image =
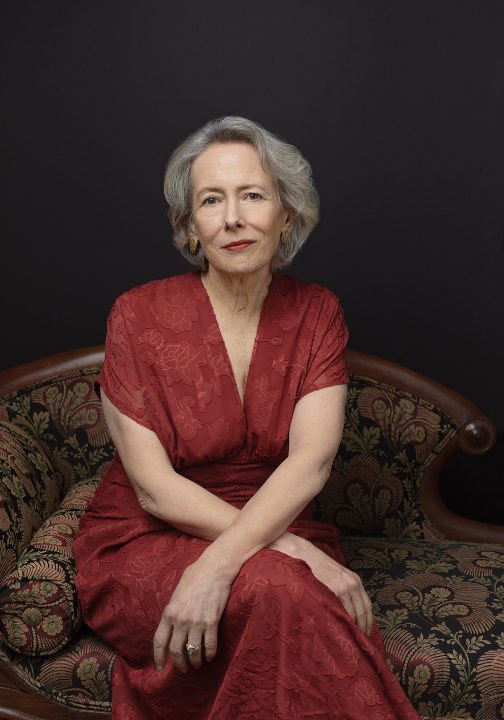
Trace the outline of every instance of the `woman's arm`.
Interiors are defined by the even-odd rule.
[[[343,606],[364,632],[370,634],[372,627],[371,603],[358,576],[338,563],[307,541],[293,536],[291,548],[284,531],[304,507],[322,488],[326,481],[341,438],[344,420],[345,386],[332,386],[308,394],[298,402],[294,411],[289,434],[289,455],[275,470],[264,484],[238,513],[233,521],[183,574],[162,616],[154,638],[154,657],[157,669],[165,667],[167,647],[175,664],[183,673],[188,670],[188,657],[183,650],[187,641],[199,649],[189,659],[194,668],[200,667],[204,658],[211,661],[217,650],[217,627],[229,595],[232,583],[244,562],[267,544],[306,561],[315,576],[338,596]]]
[[[165,450],[156,434],[120,412],[101,388],[101,397],[105,418],[110,435],[118,451],[127,475],[136,493],[140,506],[146,511],[185,532],[194,536],[213,541],[225,530],[229,527],[241,511],[194,482],[184,477],[175,471]],[[301,550],[299,539],[290,533],[285,533],[275,540],[274,548],[299,558]]]
[[[346,387],[341,385],[330,387],[310,393],[302,398],[295,407],[289,433],[289,455],[276,469],[241,510],[230,526],[205,550],[205,557],[232,581],[245,561],[259,550],[278,539],[288,526],[321,490],[326,482],[339,445],[343,428]]]
[[[101,397],[105,418],[110,435],[118,451],[127,475],[136,493],[140,506],[151,514],[194,536],[213,541],[230,526],[240,513],[239,509],[219,498],[209,491],[175,471],[165,450],[156,434],[120,412],[101,388]],[[331,427],[328,434],[330,453],[326,470],[318,466],[312,471],[303,459],[294,457],[294,449],[301,442],[297,438],[302,435],[307,450],[309,438],[303,431],[304,424],[310,427],[309,407],[303,412],[304,397],[296,408],[291,424],[289,441],[290,447],[289,456],[281,467],[283,472],[289,471],[289,466],[298,474],[302,472],[312,481],[316,481],[313,490],[309,480],[304,487],[306,493],[294,510],[293,519],[298,515],[324,484],[339,443],[340,429],[334,427],[335,437],[330,437]],[[305,544],[296,536],[287,532],[277,535],[270,547],[301,559]],[[275,487],[271,488],[278,497],[270,502],[282,501],[285,495],[285,486],[275,470]],[[336,420],[343,409],[332,406],[331,411],[334,426],[342,423]],[[313,417],[315,429],[318,420]]]
[[[214,656],[217,648],[216,631],[233,580],[245,560],[266,545],[306,561],[318,579],[332,589],[362,629],[369,633],[371,627],[370,610],[364,614],[361,608],[369,602],[356,575],[329,558],[307,541],[283,531],[323,486],[338,446],[342,430],[345,386],[337,386],[313,392],[302,398],[296,406],[291,424],[289,440],[289,456],[274,472],[263,486],[241,511],[174,471],[167,455],[155,434],[119,412],[102,391],[105,416],[113,440],[142,507],[154,515],[193,535],[215,541],[184,574],[163,616],[155,638],[155,656],[158,667],[164,666],[167,644],[176,665],[184,671],[187,667],[184,645],[187,637],[198,645],[204,637],[207,661]],[[246,523],[237,529],[236,522],[247,508]],[[201,655],[190,658],[196,668],[201,664]],[[220,549],[216,542],[222,538]]]
[[[140,505],[144,510],[187,533],[204,539],[215,540],[222,531],[230,525],[239,513],[238,509],[213,494],[196,483],[184,477],[175,471],[167,454],[155,432],[146,428],[119,411],[101,388],[101,397],[106,423],[111,437],[118,452],[127,475],[136,493]]]

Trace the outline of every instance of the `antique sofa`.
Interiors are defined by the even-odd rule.
[[[450,390],[407,369],[372,356],[352,352],[348,354],[351,374],[343,440],[327,486],[317,500],[317,517],[341,528],[343,548],[351,568],[360,574],[373,601],[375,617],[384,637],[388,662],[422,716],[482,720],[504,719],[504,527],[486,525],[458,517],[444,506],[439,493],[439,475],[446,461],[460,450],[475,454],[485,453],[494,443],[494,427],[474,405]],[[103,358],[102,348],[91,348],[50,357],[0,373],[0,718],[34,719],[106,718],[110,711],[111,677],[114,652],[83,625],[73,580],[72,542],[82,514],[114,453],[93,384]]]

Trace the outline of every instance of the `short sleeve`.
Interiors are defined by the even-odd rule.
[[[135,341],[138,331],[134,326],[134,313],[126,294],[119,297],[114,304],[108,317],[105,347],[105,358],[100,375],[94,386],[97,393],[102,386],[105,393],[118,410],[145,427],[153,430],[144,402],[144,390],[138,369],[139,365],[138,360],[135,355]]]
[[[346,361],[346,350],[349,334],[345,322],[343,311],[337,297],[328,290],[322,301],[317,324],[315,329],[311,353],[308,359],[307,370],[301,389],[299,398],[316,390],[335,385],[343,385],[348,383],[348,375]]]

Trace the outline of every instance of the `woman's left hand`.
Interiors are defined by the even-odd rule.
[[[210,661],[215,657],[217,650],[217,637],[218,625],[228,599],[231,587],[231,583],[222,577],[222,573],[213,568],[203,554],[197,561],[187,567],[174,591],[170,601],[164,610],[153,640],[154,654],[154,662],[157,670],[161,672],[165,665],[168,651],[174,664],[181,672],[186,673],[191,665],[195,668],[200,668],[203,660]],[[199,649],[189,655],[186,649],[186,643]]]

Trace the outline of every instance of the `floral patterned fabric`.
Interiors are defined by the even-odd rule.
[[[350,567],[361,575],[373,601],[376,621],[383,635],[388,662],[416,707],[427,717],[465,718],[475,720],[504,720],[504,599],[502,547],[459,543],[429,542],[429,526],[418,505],[418,488],[424,470],[455,430],[454,423],[436,408],[390,386],[353,376],[350,381],[344,437],[331,482],[318,499],[318,513],[326,518],[349,510],[341,545]],[[58,516],[61,499],[74,483],[102,475],[113,454],[93,385],[100,368],[93,368],[44,382],[0,400],[0,560],[2,581],[10,574],[35,533],[53,512]],[[70,707],[110,711],[111,676],[114,653],[83,625],[74,639],[52,655],[29,657],[0,644],[0,657],[27,685]],[[407,433],[419,415],[402,401],[408,400],[422,412],[421,424],[427,425],[424,444]],[[370,402],[359,403],[359,395],[367,389],[389,409],[369,417]],[[408,486],[397,496],[397,462],[403,469],[402,479]],[[371,460],[377,472],[366,472],[366,454]],[[381,509],[384,487],[387,503],[386,515]],[[358,492],[347,490],[357,477]],[[80,507],[70,511],[78,522]],[[354,498],[360,494],[366,513]],[[54,552],[54,543],[49,542],[48,553]],[[66,518],[67,524],[75,528],[74,520]],[[42,542],[36,551],[45,553]],[[81,416],[79,402],[86,410]]]
[[[65,648],[50,656],[41,656],[33,657],[17,653],[0,643],[0,660],[6,663],[20,681],[30,688],[41,693],[49,699],[73,708],[106,712],[110,712],[110,703],[112,683],[112,668],[116,654],[102,641],[84,626],[76,638],[68,643]]]
[[[475,720],[502,720],[504,716],[504,546],[446,542],[435,544],[424,541],[410,541],[373,538],[346,538],[341,544],[348,566],[360,575],[373,602],[375,619],[382,633],[388,661],[420,713],[429,717],[447,716]]]
[[[351,619],[338,598],[314,576],[304,563],[264,547],[239,569],[219,623],[220,653],[200,669],[197,681],[177,671],[170,657],[162,674],[154,668],[151,642],[161,614],[185,569],[199,557],[209,542],[182,532],[142,509],[118,458],[103,481],[81,523],[81,528],[73,546],[78,572],[76,579],[85,621],[119,653],[114,668],[112,718],[142,720],[147,715],[165,720],[189,716],[194,720],[230,720],[238,714],[258,720],[301,720],[324,712],[336,718],[366,717],[370,720],[418,720],[418,716],[385,663],[381,639],[376,625],[368,638]],[[239,396],[230,359],[200,273],[190,273],[144,284],[120,296],[109,316],[104,364],[100,381],[110,401],[125,414],[155,431],[176,471],[238,508],[250,499],[287,456],[289,428],[296,403],[307,393],[333,385],[346,384],[345,344],[348,336],[338,299],[327,289],[274,273],[261,311],[243,399]],[[336,528],[312,521],[305,511],[288,529],[319,546],[330,556],[342,562]]]
[[[98,368],[89,368],[81,372],[70,373],[63,377],[47,380],[3,398],[0,404],[0,422],[7,422],[28,436],[41,457],[37,461],[49,467],[52,480],[44,481],[42,497],[47,496],[45,501],[50,502],[52,497],[58,503],[73,484],[81,480],[102,476],[114,453],[101,408],[101,404],[95,393],[93,384]],[[34,460],[33,465],[24,470],[20,479],[20,492],[24,494],[27,503],[31,503],[30,485],[35,477],[36,485],[40,483],[40,470]],[[24,452],[16,456],[16,463],[24,462]]]
[[[35,438],[13,424],[0,420],[0,579],[14,567],[18,556],[29,542],[33,534],[52,511],[56,508],[60,498],[55,475],[50,463]]]
[[[419,499],[421,481],[431,463],[457,430],[455,422],[439,409],[403,391],[368,379],[352,378],[348,391],[345,426],[339,451],[326,486],[317,499],[318,517],[325,522],[334,523],[344,535],[417,539],[432,537],[430,526],[422,511]]]
[[[75,590],[75,566],[72,550],[72,543],[79,528],[80,518],[93,496],[99,481],[95,479],[76,483],[69,491],[60,506],[37,531],[21,555],[12,571],[2,579],[0,590],[0,633],[5,643],[15,650],[31,655],[50,654],[64,647],[81,625],[80,605]]]

